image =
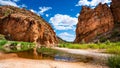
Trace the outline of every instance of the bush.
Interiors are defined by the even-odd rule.
[[[106,45],[110,45],[110,41],[108,39],[105,43]]]
[[[0,46],[2,46],[6,44],[8,42],[5,40],[0,40]]]
[[[92,44],[94,43],[90,44],[87,44],[87,48],[95,49],[99,48],[97,44]]]
[[[105,37],[101,37],[100,40],[100,42],[105,42],[107,39]]]
[[[16,52],[28,50],[32,49],[36,46],[35,45],[34,43],[26,42],[22,42],[14,41],[0,40],[0,50],[2,50],[6,52]],[[7,45],[7,47],[5,46],[3,45]]]
[[[120,56],[116,55],[118,56],[113,56],[108,59],[108,64],[110,68],[120,68]]]
[[[120,56],[120,46],[114,46],[112,47],[107,49],[106,52],[114,54],[119,54]]]

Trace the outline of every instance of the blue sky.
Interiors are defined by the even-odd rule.
[[[107,3],[110,4],[111,0],[0,0],[0,5],[10,5],[22,8],[22,7],[26,7],[26,9],[31,11],[41,16],[49,23],[50,23],[57,35],[58,36],[65,40],[69,41],[73,41],[75,38],[75,33],[76,25],[78,21],[77,16],[78,18],[79,13],[81,10],[81,6],[91,6],[89,7],[93,8],[101,2],[103,3]]]

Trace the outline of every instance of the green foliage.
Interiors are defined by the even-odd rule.
[[[57,37],[59,42],[59,44],[68,43],[72,43],[67,41],[66,41],[62,39],[59,37]]]
[[[21,43],[21,49],[25,50],[30,49],[35,47],[35,44],[34,43],[22,42]]]
[[[120,68],[120,56],[116,55],[118,56],[113,56],[108,59],[108,64],[110,68]]]
[[[83,44],[75,44],[67,43],[63,43],[65,44],[60,44],[59,47],[62,47],[75,49],[90,49],[88,48],[95,49],[103,49],[107,48],[108,44],[107,46],[105,43],[93,44],[95,43]]]
[[[110,43],[110,46],[107,47],[106,50],[107,53],[118,54],[120,55],[120,42],[115,42],[117,43]]]
[[[4,16],[8,16],[11,12],[11,10],[10,9],[6,9],[5,13],[4,11]]]
[[[34,43],[26,42],[22,42],[14,41],[0,40],[0,50],[4,50],[6,52],[16,52],[28,50],[32,49],[36,46],[35,45]]]
[[[5,40],[0,40],[0,46],[2,46],[6,44],[8,42]]]
[[[100,40],[100,42],[105,42],[107,39],[105,37],[101,37]]]
[[[120,46],[114,46],[112,47],[107,49],[106,52],[114,54],[119,54],[120,56]]]
[[[111,42],[108,40],[104,43],[107,45],[110,45]]]
[[[81,44],[76,44],[68,43],[60,44],[59,47],[69,48],[74,49],[105,49],[106,51],[104,52],[114,54],[119,54],[120,56],[120,42],[114,42],[116,43],[111,42],[108,40],[104,43],[95,43]]]
[[[59,47],[62,47],[75,49],[80,49],[82,48],[78,45],[80,44],[76,44],[66,43],[62,43],[64,44],[60,44]]]
[[[115,37],[120,36],[120,34],[119,30],[114,30],[111,37]]]
[[[3,45],[4,45],[8,42],[5,40],[0,40],[0,50],[2,50]]]

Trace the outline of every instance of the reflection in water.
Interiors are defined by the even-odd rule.
[[[69,56],[61,56],[58,54],[57,53],[54,57],[54,60],[61,61],[75,61],[74,58],[73,58]]]
[[[20,57],[22,58],[35,59],[52,59],[58,61],[73,61],[71,62],[75,61],[73,57],[70,57],[67,53],[66,56],[63,52],[63,54],[58,54],[60,53],[53,55],[41,53],[37,53],[39,54],[37,56],[33,54],[33,50],[29,50],[27,51],[19,52],[15,53]]]
[[[35,55],[33,51],[33,49],[25,50],[27,51],[22,51],[22,50],[18,52],[18,50],[16,53],[16,49],[12,50],[15,54],[18,54],[16,55],[21,58],[34,59],[39,59],[39,60],[43,59],[41,60],[46,59],[50,59],[54,60],[59,61],[74,62],[83,61],[88,62],[89,60],[88,61],[89,58],[84,56],[72,54],[57,50],[48,48],[39,48],[41,49],[37,49],[37,51],[38,55]],[[94,59],[89,59],[92,60]]]

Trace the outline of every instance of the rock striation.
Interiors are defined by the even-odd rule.
[[[74,42],[76,43],[87,42],[93,42],[94,39],[98,36],[102,34],[112,30],[114,26],[114,21],[113,16],[111,10],[108,6],[107,4],[102,4],[100,3],[96,8],[92,9],[88,7],[83,6],[82,8],[82,12],[81,10],[80,15],[78,19],[78,22],[76,30],[76,38]]]
[[[6,35],[5,36],[5,38],[9,40],[20,41],[30,42],[34,42],[40,45],[51,46],[53,46],[58,43],[58,41],[55,33],[51,26],[43,19],[41,19],[43,18],[39,16],[30,11],[26,10],[23,8],[19,8],[11,6],[0,6],[0,34]]]

